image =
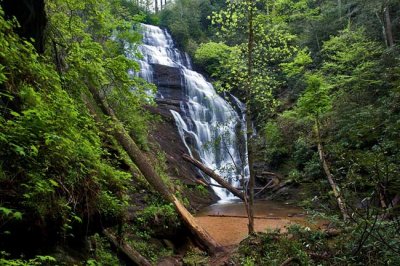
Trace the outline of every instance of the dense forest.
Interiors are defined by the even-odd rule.
[[[396,0],[212,0],[138,1],[124,0],[0,0],[0,265],[400,265],[400,2]],[[204,225],[200,217],[204,207],[224,205],[214,187],[230,191],[240,203],[244,216],[220,212],[204,215],[227,226],[241,218],[246,224],[242,228],[247,234],[236,243],[226,243]],[[203,116],[210,121],[219,120],[219,131],[207,130],[217,136],[204,147],[197,144],[202,136],[189,127],[197,124],[195,118],[179,117],[189,115],[197,102],[215,101],[217,105],[208,105]],[[298,217],[261,217],[257,210],[260,206],[270,214],[275,203],[300,208]],[[289,222],[277,227],[264,226],[261,231],[257,224],[269,219]],[[207,109],[224,110],[240,122],[232,123],[222,114],[210,115]],[[202,94],[187,92],[193,87],[201,87]],[[230,167],[221,163],[224,157],[233,160]],[[223,236],[239,234],[231,231],[222,231]],[[216,151],[214,157],[200,149]],[[148,41],[158,37],[153,47]],[[164,55],[169,61],[160,64]],[[197,82],[190,83],[189,76]]]

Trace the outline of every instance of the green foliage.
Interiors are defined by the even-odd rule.
[[[279,160],[284,156],[285,156],[288,151],[283,138],[283,134],[277,124],[278,123],[272,122],[267,122],[264,128],[266,144],[268,148],[266,149],[265,154],[266,158],[265,158],[270,165],[276,165]]]
[[[158,227],[164,227],[164,229],[168,229],[169,226],[176,226],[180,224],[179,219],[175,210],[172,204],[158,204],[156,205],[151,205],[147,206],[144,210],[140,212],[137,221],[141,223],[142,225],[152,227],[151,225],[155,225]]]
[[[153,232],[149,231],[149,228],[139,226],[138,227],[131,225],[129,226],[125,226],[124,231],[124,240],[142,255],[155,264],[160,258],[171,256],[173,251],[165,247],[156,239],[151,237]]]
[[[192,249],[187,252],[186,253],[184,258],[183,259],[183,263],[184,261],[185,265],[192,266],[204,266],[209,265],[209,257],[206,255],[208,254],[197,249]]]
[[[120,265],[118,257],[115,254],[111,252],[111,248],[110,244],[107,239],[103,238],[98,234],[94,234],[96,235],[91,236],[89,240],[91,244],[92,247],[94,247],[91,251],[92,255],[91,259],[87,260],[85,265],[90,266],[114,265]]]
[[[201,194],[199,195],[206,196],[207,196],[209,192],[205,186],[200,184],[196,186],[196,190]]]
[[[281,65],[283,71],[289,78],[298,77],[303,74],[305,73],[305,69],[312,63],[312,59],[310,53],[307,48],[303,48],[305,49],[301,50],[297,53],[292,61],[283,63]]]
[[[2,220],[10,219],[21,220],[22,218],[22,213],[17,211],[15,211],[11,209],[3,207],[0,206],[0,216]]]
[[[274,96],[281,87],[285,86],[286,81],[283,77],[282,63],[291,61],[296,54],[298,50],[295,44],[295,36],[289,32],[287,26],[284,22],[280,23],[276,23],[273,18],[265,13],[265,6],[260,5],[246,1],[237,2],[227,1],[226,7],[218,12],[213,12],[212,18],[212,22],[218,29],[217,35],[220,39],[229,44],[233,47],[229,57],[221,62],[223,71],[217,72],[218,77],[221,84],[220,89],[233,92],[243,95],[249,84],[248,84],[251,79],[251,85],[249,99],[245,99],[258,110],[256,119],[259,121],[265,121],[268,116],[274,111],[278,104]],[[248,57],[249,53],[248,48],[248,28],[249,22],[248,14],[249,10],[253,10],[253,16],[252,21],[253,25],[252,56],[251,65],[249,65]],[[248,77],[248,69],[251,68],[251,77]]]
[[[379,65],[379,58],[382,54],[383,50],[380,44],[367,38],[365,32],[362,28],[355,30],[347,29],[340,32],[338,36],[333,37],[324,43],[322,51],[325,60],[321,69],[323,74],[327,76],[327,79],[333,89],[339,90],[353,90],[355,94],[356,91],[369,89],[376,90],[383,85],[383,77],[381,77],[382,69]]]
[[[272,168],[282,171],[292,179],[303,184],[308,195],[319,198],[317,203],[305,200],[313,205],[330,206],[326,209],[330,211],[335,204],[329,196],[328,189],[317,152],[316,137],[320,138],[330,168],[343,193],[351,203],[367,199],[378,202],[377,193],[384,193],[386,205],[398,194],[400,185],[396,177],[400,170],[394,161],[399,158],[398,109],[394,102],[399,100],[399,76],[398,71],[399,53],[397,45],[386,50],[388,34],[386,18],[396,22],[400,16],[395,11],[400,5],[392,1],[379,2],[369,1],[302,1],[281,0],[277,1],[228,1],[225,7],[213,13],[210,20],[217,31],[216,38],[231,47],[228,57],[216,56],[217,60],[208,61],[215,86],[222,90],[227,90],[241,96],[251,78],[251,108],[257,111],[252,115],[257,116],[256,125],[262,132],[264,158]],[[253,13],[254,43],[253,51],[252,77],[248,77],[248,50],[249,19],[250,9]],[[216,47],[205,43],[198,52],[204,58],[214,58],[214,54],[204,56],[211,48],[217,51]],[[400,30],[396,25],[389,29],[398,40]]]
[[[297,225],[292,225],[288,227],[288,232],[283,234],[276,231],[259,234],[255,236],[251,236],[244,240],[240,245],[237,253],[233,258],[242,265],[280,265],[287,259],[292,258],[294,263],[304,265],[396,265],[400,258],[388,245],[394,248],[399,239],[398,235],[393,235],[393,223],[389,222],[368,223],[368,224],[363,223],[353,226],[346,226],[340,224],[343,229],[338,236],[333,238],[324,232]],[[376,237],[380,234],[381,238]]]
[[[46,2],[48,22],[47,48],[44,55],[38,55],[29,42],[22,40],[13,32],[14,22],[5,21],[0,8],[0,172],[1,230],[14,227],[11,221],[3,229],[3,221],[22,219],[22,223],[35,221],[46,229],[47,224],[51,224],[58,236],[72,235],[74,229],[91,223],[94,216],[111,220],[121,219],[126,211],[131,175],[118,169],[119,157],[110,155],[112,150],[104,144],[107,132],[101,132],[81,100],[88,94],[88,88],[96,88],[105,97],[129,131],[144,148],[147,144],[148,124],[150,117],[143,107],[143,103],[150,102],[147,91],[155,88],[138,78],[130,76],[128,70],[138,71],[138,63],[124,56],[124,44],[129,43],[131,53],[138,55],[136,48],[142,36],[131,28],[143,16],[129,13],[129,3],[121,1],[75,1],[55,0]]]
[[[58,265],[56,259],[50,256],[46,256],[40,255],[42,256],[36,256],[35,258],[27,260],[21,259],[9,259],[9,254],[1,250],[0,255],[0,265],[7,266],[37,266],[45,266]]]
[[[195,53],[195,63],[206,70],[207,72],[212,74],[213,76],[220,77],[218,74],[225,70],[222,69],[224,68],[223,64],[229,57],[229,55],[231,48],[225,44],[221,42],[217,43],[213,42],[209,42],[207,43],[202,43],[198,48]]]
[[[279,231],[271,231],[273,232],[263,233],[249,237],[242,242],[239,247],[237,259],[241,262],[241,265],[280,265],[287,259],[291,257],[296,257],[301,264],[310,265],[310,259],[302,248],[302,246],[299,242],[287,239],[288,238],[280,237]]]
[[[160,12],[160,25],[168,28],[177,44],[191,55],[194,55],[196,49],[200,42],[205,42],[208,38],[209,34],[209,27],[210,23],[207,19],[213,9],[219,6],[220,1],[210,2],[203,0],[194,0],[190,1],[186,0],[178,0],[170,3]]]
[[[332,98],[329,94],[329,87],[325,86],[323,79],[320,75],[316,74],[309,74],[306,79],[307,79],[307,87],[303,95],[299,98],[297,103],[298,107],[298,112],[302,115],[307,116],[311,116],[312,119],[318,119],[332,108]]]

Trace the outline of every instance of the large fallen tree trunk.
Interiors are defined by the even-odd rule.
[[[183,159],[191,163],[202,171],[217,182],[219,184],[223,187],[230,191],[232,194],[241,199],[244,200],[244,195],[237,189],[231,185],[220,176],[211,169],[209,168],[199,161],[193,158],[186,154],[182,155]]]
[[[104,230],[103,233],[110,242],[117,248],[121,251],[133,262],[138,265],[143,266],[151,266],[152,264],[144,257],[138,252],[129,245],[121,241],[118,241],[117,237],[114,235],[108,230]]]
[[[197,223],[197,222],[191,214],[169,189],[157,173],[154,168],[124,128],[122,124],[116,116],[113,110],[109,106],[107,102],[102,99],[98,91],[92,87],[88,87],[95,101],[104,114],[106,114],[111,120],[113,124],[110,129],[114,137],[125,150],[133,162],[141,172],[150,185],[168,201],[172,203],[187,227],[194,236],[201,246],[207,249],[209,253],[214,254],[224,249]]]

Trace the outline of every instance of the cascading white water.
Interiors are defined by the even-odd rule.
[[[190,60],[187,54],[181,52],[175,47],[172,39],[168,32],[157,27],[143,24],[143,44],[139,48],[144,58],[139,61],[141,68],[139,75],[148,81],[153,82],[153,68],[156,64],[179,69],[182,86],[184,88],[180,113],[175,111],[171,110],[183,142],[192,157],[195,151],[204,164],[224,177],[235,187],[239,187],[240,177],[248,175],[247,159],[245,146],[241,142],[245,141],[242,132],[246,132],[244,120],[225,99],[218,95],[211,84],[200,74],[192,70]],[[224,201],[236,198],[224,188],[213,187],[217,195]],[[242,109],[244,105],[237,99],[233,98],[238,107]],[[215,184],[214,180],[210,181]]]

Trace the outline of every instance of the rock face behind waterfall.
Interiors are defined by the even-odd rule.
[[[203,162],[208,167],[213,169],[234,186],[239,186],[239,177],[247,175],[244,145],[242,145],[245,140],[239,132],[245,129],[243,119],[233,107],[215,91],[212,85],[200,74],[192,70],[190,59],[187,55],[176,48],[171,37],[167,31],[151,25],[143,25],[143,44],[139,48],[143,56],[139,61],[141,68],[139,75],[157,86],[158,91],[156,95],[157,108],[149,108],[154,112],[160,114],[166,122],[161,124],[152,136],[160,144],[166,155],[173,172],[172,176],[181,175],[186,175],[186,181],[202,177],[200,172],[181,160],[181,154],[187,153]],[[232,194],[221,188],[213,188],[220,199],[226,200],[234,198]]]
[[[180,111],[180,103],[184,100],[183,93],[184,88],[181,83],[180,71],[179,68],[166,66],[157,64],[153,64],[153,82],[157,85],[158,95],[164,95],[156,98],[157,105],[155,107],[151,106],[147,107],[149,111],[161,117],[161,122],[157,122],[149,137],[151,143],[157,143],[165,154],[168,171],[169,176],[174,179],[179,180],[191,189],[187,191],[192,207],[196,209],[215,202],[219,199],[210,188],[208,193],[198,193],[195,188],[199,185],[194,180],[202,178],[197,169],[181,158],[182,154],[187,152],[186,148],[176,128],[175,120],[171,113],[171,110]]]
[[[184,87],[182,84],[180,67],[160,64],[149,64],[145,61],[141,61],[142,70],[140,76],[157,85],[157,89],[156,106],[148,106],[147,109],[151,112],[160,116],[161,121],[156,122],[149,136],[150,143],[157,143],[162,151],[165,153],[167,170],[170,177],[181,182],[191,189],[185,191],[190,200],[190,203],[193,208],[197,209],[203,206],[209,205],[219,200],[211,188],[208,189],[209,193],[200,192],[195,189],[198,185],[195,179],[201,179],[202,177],[196,168],[181,158],[182,154],[188,152],[177,130],[174,118],[170,110],[180,112],[181,102],[185,100],[184,93]]]

